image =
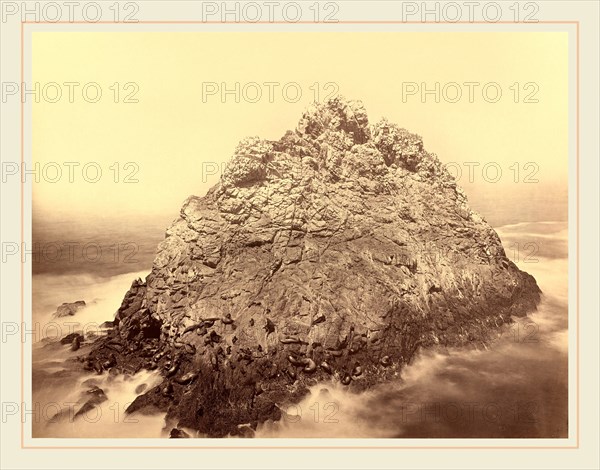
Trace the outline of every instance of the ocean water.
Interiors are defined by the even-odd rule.
[[[319,383],[300,404],[281,407],[285,414],[280,421],[259,426],[255,437],[282,437],[491,438],[568,437],[568,394],[567,371],[568,345],[568,258],[566,222],[543,221],[505,225],[496,228],[510,259],[535,277],[544,295],[536,312],[506,328],[491,345],[468,349],[421,351],[396,380],[363,393],[353,393],[334,383]],[[66,264],[41,259],[33,274],[33,319],[42,326],[33,348],[33,400],[41,409],[33,423],[33,437],[167,437],[163,413],[150,416],[125,416],[124,409],[139,394],[160,381],[156,373],[142,372],[132,377],[79,373],[73,358],[86,352],[87,345],[75,353],[57,341],[58,335],[81,329],[102,335],[101,323],[112,319],[132,281],[148,274],[156,246],[165,232],[158,225],[124,236],[122,228],[112,225],[103,229],[102,244],[108,247],[125,239],[134,239],[139,248],[134,263],[98,262],[83,256]],[[101,387],[106,398],[99,406],[73,419],[68,418],[80,410],[89,396],[84,392],[93,386]],[[51,316],[59,304],[84,299],[88,305],[74,316],[58,320]],[[50,238],[58,239],[58,233],[39,230],[37,240],[42,244]],[[69,226],[71,239],[78,239],[77,230]]]

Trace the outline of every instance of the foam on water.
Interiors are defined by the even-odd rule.
[[[71,352],[71,344],[61,345],[59,339],[69,333],[83,331],[86,335],[102,334],[101,323],[113,319],[125,293],[134,279],[146,276],[146,271],[99,278],[91,275],[71,274],[62,276],[43,274],[34,276],[34,299],[33,318],[39,325],[33,347],[33,401],[37,410],[33,422],[33,437],[160,437],[164,423],[164,413],[147,416],[127,416],[124,411],[132,401],[145,390],[159,384],[162,380],[157,372],[142,371],[134,376],[112,376],[108,374],[82,373],[75,357],[89,353],[89,345],[84,344],[78,352]],[[73,419],[74,415],[86,402],[85,392],[94,386],[99,387],[106,394],[106,400],[93,409]],[[65,301],[70,302],[84,299],[88,305],[73,316],[58,318],[52,317],[56,307]],[[56,416],[59,411],[63,413],[62,417]]]

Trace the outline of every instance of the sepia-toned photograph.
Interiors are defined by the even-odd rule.
[[[33,426],[33,437],[294,438],[342,437],[429,438],[564,438],[568,436],[568,203],[567,36],[563,33],[276,33],[85,33],[34,33],[32,49],[34,82],[75,82],[73,98],[33,104],[33,158],[43,177],[33,188],[33,316],[41,324],[39,341],[33,345],[33,398],[47,410]],[[49,86],[41,95],[56,96]]]
[[[0,468],[10,470],[217,468],[263,470],[316,468],[358,470],[367,468],[597,470],[600,465],[599,311],[600,255],[600,86],[600,1],[515,0],[490,2],[373,0],[219,1],[188,0],[0,1]]]

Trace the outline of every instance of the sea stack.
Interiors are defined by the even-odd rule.
[[[158,249],[152,270],[145,280],[136,280],[126,295],[109,336],[97,341],[87,364],[109,364],[121,371],[161,370],[163,383],[139,396],[127,412],[165,411],[172,427],[191,429],[212,437],[240,434],[240,425],[281,418],[280,407],[301,399],[311,384],[333,380],[344,384],[348,390],[361,390],[398,376],[419,349],[435,346],[466,347],[489,342],[503,323],[534,310],[541,297],[536,281],[507,258],[498,235],[482,217],[469,208],[465,195],[435,155],[425,151],[421,137],[385,120],[370,125],[362,102],[336,98],[306,110],[297,127],[275,142],[252,137],[241,141],[219,182],[204,197],[189,196]]]

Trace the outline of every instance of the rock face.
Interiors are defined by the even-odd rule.
[[[220,182],[203,197],[189,196],[160,246],[147,280],[134,282],[117,314],[114,331],[88,356],[88,369],[107,363],[126,371],[159,368],[165,377],[163,384],[146,392],[131,405],[129,412],[163,409],[174,427],[191,428],[211,437],[239,433],[240,425],[280,418],[279,406],[300,399],[310,385],[323,380],[337,380],[353,389],[362,389],[396,375],[420,347],[478,345],[489,340],[497,327],[535,309],[541,294],[533,277],[521,271],[507,258],[496,232],[467,205],[466,197],[434,154],[427,153],[420,137],[384,120],[370,126],[362,103],[337,98],[307,110],[296,129],[275,142],[252,138],[241,141]]]
[[[57,307],[57,309],[53,316],[58,318],[61,317],[73,316],[82,308],[86,307],[86,303],[82,300],[80,300],[70,303],[64,303]]]

